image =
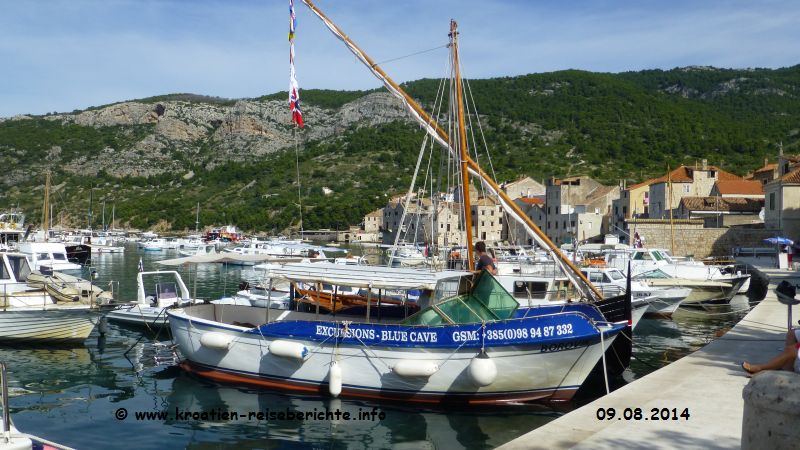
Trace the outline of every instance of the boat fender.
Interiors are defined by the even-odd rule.
[[[269,352],[277,356],[291,358],[300,360],[304,360],[308,353],[307,347],[301,343],[283,340],[276,340],[269,344]]]
[[[104,317],[99,320],[98,325],[98,330],[101,335],[105,335],[108,331],[108,328],[107,319]]]
[[[473,383],[480,387],[490,386],[495,380],[497,376],[497,367],[493,360],[483,351],[472,359],[468,367],[468,371]]]
[[[234,338],[230,335],[218,332],[207,332],[200,335],[200,342],[202,346],[212,349],[217,350],[228,350]]]
[[[429,377],[439,370],[439,365],[432,361],[410,360],[400,360],[392,367],[392,371],[398,375],[404,377]]]
[[[330,394],[334,397],[338,397],[342,390],[342,370],[337,361],[333,361],[330,367],[329,374],[329,390]]]

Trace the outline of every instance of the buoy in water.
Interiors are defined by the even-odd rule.
[[[269,352],[275,355],[294,359],[303,360],[308,353],[308,349],[304,344],[297,342],[282,340],[276,340],[269,344]]]
[[[205,332],[200,337],[200,342],[203,346],[211,349],[220,350],[228,350],[232,341],[233,337],[229,335],[223,333],[217,332]]]
[[[329,376],[329,390],[330,394],[334,397],[338,397],[342,390],[342,371],[337,361],[335,361],[330,365]]]
[[[405,377],[429,377],[439,370],[439,365],[432,361],[410,360],[400,360],[392,367],[392,371],[398,375]]]
[[[482,350],[476,357],[472,359],[469,365],[468,370],[471,380],[478,386],[483,387],[491,385],[495,380],[497,376],[497,368],[493,360]]]

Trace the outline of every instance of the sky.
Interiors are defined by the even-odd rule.
[[[703,65],[728,68],[785,67],[800,64],[800,1],[716,0],[572,0],[316,0],[316,4],[378,63],[398,82],[445,76],[449,19],[458,20],[463,77],[485,78],[572,69],[611,72]],[[183,92],[231,98],[247,98],[288,90],[288,0],[0,0],[0,117],[70,111],[149,96]],[[296,0],[297,21],[295,44],[297,78],[301,89],[308,88],[343,89],[372,89],[381,85],[300,1]],[[393,60],[429,49],[426,53]]]

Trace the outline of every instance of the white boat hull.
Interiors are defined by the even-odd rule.
[[[107,319],[111,321],[130,325],[154,328],[161,328],[167,326],[168,322],[166,313],[163,308],[154,307],[137,304],[129,306],[123,306],[117,309],[111,311],[106,315]]]
[[[461,349],[426,347],[407,348],[345,345],[334,346],[335,339],[322,342],[298,339],[290,341],[305,345],[310,350],[304,361],[271,354],[270,347],[275,341],[287,341],[249,332],[249,328],[224,324],[188,315],[183,309],[170,310],[170,326],[174,340],[187,360],[181,367],[205,377],[224,382],[310,393],[327,393],[329,388],[329,371],[332,360],[337,358],[341,373],[341,396],[358,398],[437,403],[444,401],[463,401],[471,403],[498,403],[511,401],[554,400],[568,400],[573,396],[600,358],[603,348],[600,342],[587,342],[551,349],[534,344],[494,347],[485,349],[497,368],[497,378],[488,386],[477,388],[466,373],[477,352],[474,348]],[[439,370],[428,377],[403,377],[391,369],[401,361],[411,361],[437,366]],[[210,332],[217,342],[225,334],[230,346],[225,350],[204,345],[200,340]],[[249,308],[261,318],[264,314],[264,309]],[[605,348],[609,347],[616,336],[605,338]]]
[[[72,306],[51,305],[46,308],[11,308],[0,311],[0,342],[4,344],[20,345],[45,344],[79,344],[86,340],[100,319],[99,315],[96,311],[80,305]]]

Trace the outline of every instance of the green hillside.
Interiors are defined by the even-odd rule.
[[[587,174],[611,185],[624,178],[633,183],[665,172],[667,165],[693,164],[701,159],[742,175],[761,166],[766,156],[774,161],[781,144],[785,153],[800,153],[800,68],[742,70],[691,68],[610,74],[569,71],[472,81],[468,83],[483,126],[497,178],[503,181],[525,174],[540,180],[554,176]],[[224,142],[211,134],[220,128],[220,120],[194,123],[210,136],[186,142],[167,142],[159,153],[182,168],[152,176],[136,176],[102,169],[88,176],[80,173],[81,162],[90,161],[100,152],[125,152],[130,158],[143,151],[136,145],[154,133],[155,124],[89,126],[47,117],[0,121],[0,161],[5,169],[1,176],[0,209],[19,205],[33,222],[39,222],[45,166],[49,166],[57,189],[51,198],[56,215],[72,225],[86,224],[90,190],[93,186],[95,228],[99,226],[101,202],[105,199],[109,218],[112,203],[121,222],[136,228],[193,229],[195,204],[200,201],[202,225],[234,223],[246,230],[280,232],[298,223],[298,193],[294,149],[285,149],[245,161],[209,164],[207,157],[219,151]],[[319,141],[305,138],[299,153],[304,228],[340,228],[361,222],[365,213],[385,205],[388,197],[407,188],[423,135],[416,124],[394,120],[370,127],[350,125]],[[314,130],[314,111],[334,121],[338,110],[374,91],[348,92],[309,90],[303,92],[307,122],[306,134]],[[189,94],[175,94],[139,100],[146,105],[178,100],[187,104],[233,108],[237,101]],[[429,108],[433,102],[440,80],[421,80],[403,86]],[[283,92],[251,100],[265,103],[286,98]],[[53,163],[53,147],[58,146],[58,165]],[[323,186],[334,192],[324,196]],[[235,145],[251,145],[245,139]]]

